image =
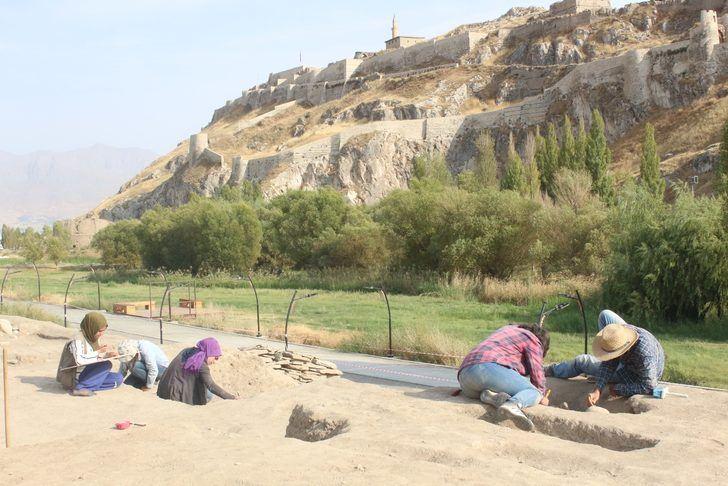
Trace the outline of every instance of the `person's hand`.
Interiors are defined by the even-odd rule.
[[[119,353],[115,350],[109,350],[111,351],[107,351],[105,354],[106,357],[115,357],[119,356]]]
[[[550,405],[549,404],[549,400],[548,397],[545,396],[541,398],[540,404],[546,406]]]
[[[591,407],[597,404],[601,396],[601,391],[597,388],[587,395],[586,403],[587,401],[587,406]]]
[[[106,352],[109,346],[108,344],[104,344],[99,347],[97,351],[100,353],[102,353]]]
[[[609,392],[610,396],[614,397],[618,397],[620,396],[618,392],[615,389],[614,385],[609,385]]]

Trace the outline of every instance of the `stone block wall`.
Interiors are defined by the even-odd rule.
[[[585,11],[575,14],[549,18],[533,21],[521,26],[511,29],[507,36],[508,41],[518,41],[534,37],[541,37],[550,34],[557,34],[561,32],[574,30],[577,27],[590,24],[603,18],[603,17],[592,11]]]
[[[552,4],[550,8],[550,13],[553,15],[562,15],[575,14],[587,11],[595,11],[605,9],[611,9],[611,2],[608,0],[562,0],[562,1]]]

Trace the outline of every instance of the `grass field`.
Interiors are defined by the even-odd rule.
[[[393,346],[396,355],[420,360],[457,365],[464,354],[493,330],[509,322],[534,322],[541,305],[485,304],[476,301],[427,296],[390,295],[393,324]],[[294,308],[289,335],[292,341],[384,355],[387,350],[387,308],[381,295],[376,292],[348,292],[299,289],[299,294],[318,293],[315,297],[297,302]],[[664,380],[728,388],[728,377],[725,373],[725,358],[728,354],[728,343],[725,337],[725,323],[704,323],[700,325],[685,324],[668,332],[658,326],[642,325],[651,329],[663,343],[668,359]],[[256,306],[253,292],[243,280],[237,288],[197,287],[197,297],[204,301],[204,312],[189,322],[201,326],[254,333],[256,326]],[[546,361],[566,359],[584,351],[580,317],[574,305],[549,319],[546,324],[552,331],[551,351]],[[293,289],[258,288],[262,334],[271,337],[281,337],[287,309]],[[102,307],[110,311],[114,302],[149,300],[149,289],[147,285],[111,282],[102,284]],[[66,270],[41,269],[42,296],[45,302],[62,303],[64,292],[73,271]],[[35,299],[37,294],[35,274],[31,269],[9,276],[4,294],[14,299]],[[79,307],[96,308],[96,283],[82,280],[87,272],[77,271],[75,281],[69,293],[69,303]],[[587,315],[591,337],[595,332],[599,305],[587,303]],[[164,290],[161,279],[155,277],[151,295],[158,306]],[[188,295],[188,288],[178,288],[172,292],[172,303]]]

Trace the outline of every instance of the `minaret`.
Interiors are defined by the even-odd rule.
[[[393,39],[399,36],[399,32],[398,25],[396,17],[396,15],[393,16],[392,27],[392,39]]]

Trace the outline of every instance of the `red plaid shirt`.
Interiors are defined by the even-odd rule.
[[[495,363],[514,370],[523,376],[529,376],[531,382],[541,393],[545,395],[545,377],[543,369],[543,349],[540,341],[534,334],[527,330],[514,325],[508,325],[497,330],[468,353],[461,365],[458,373],[469,366],[484,363]]]

